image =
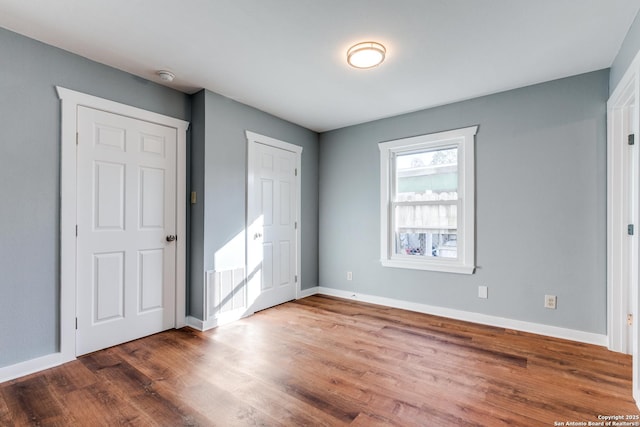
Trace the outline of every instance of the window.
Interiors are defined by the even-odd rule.
[[[478,126],[477,126],[380,143],[381,189],[381,261],[384,266],[472,274],[475,268],[474,247],[475,222],[474,207],[474,139]]]

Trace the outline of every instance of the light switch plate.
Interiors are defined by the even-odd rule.
[[[478,298],[487,299],[488,297],[488,287],[486,286],[479,286],[478,289]]]

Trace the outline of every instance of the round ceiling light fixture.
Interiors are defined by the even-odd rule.
[[[347,61],[353,68],[366,69],[375,67],[379,65],[384,61],[386,53],[386,49],[382,44],[375,42],[370,41],[359,43],[349,48],[347,52]]]
[[[166,82],[171,82],[175,79],[175,74],[170,71],[166,70],[160,70],[156,73],[160,78],[160,79]]]

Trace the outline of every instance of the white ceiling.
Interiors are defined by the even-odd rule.
[[[160,82],[154,71],[168,68],[178,76],[169,86],[190,93],[205,88],[316,131],[324,131],[546,81],[610,67],[640,6],[637,0],[173,0],[0,0],[0,26],[142,77]],[[380,67],[369,70],[354,70],[345,63],[346,51],[354,42],[375,40],[387,46],[387,59]]]

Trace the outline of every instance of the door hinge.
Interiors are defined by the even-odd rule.
[[[633,324],[633,314],[628,314],[627,317],[627,324],[628,326],[632,326]]]
[[[632,134],[628,135],[628,145],[633,146],[635,143],[635,134]]]
[[[197,200],[197,195],[195,191],[191,192],[191,197],[190,195],[191,200],[191,204],[196,204]]]
[[[76,136],[76,145],[80,144],[79,143],[79,134],[77,131]]]
[[[75,234],[77,238],[78,235],[78,225],[76,225],[75,228]]]
[[[297,178],[298,174],[298,170],[296,167],[294,170],[294,174]]]
[[[298,225],[296,220],[294,223],[294,229],[296,229],[297,231]]]
[[[296,284],[298,281],[298,276],[296,275],[294,276],[295,282]]]
[[[77,331],[78,327],[78,319],[76,316],[75,321],[75,328]]]
[[[628,235],[633,236],[634,234],[634,226],[633,224],[629,224],[627,229]]]

